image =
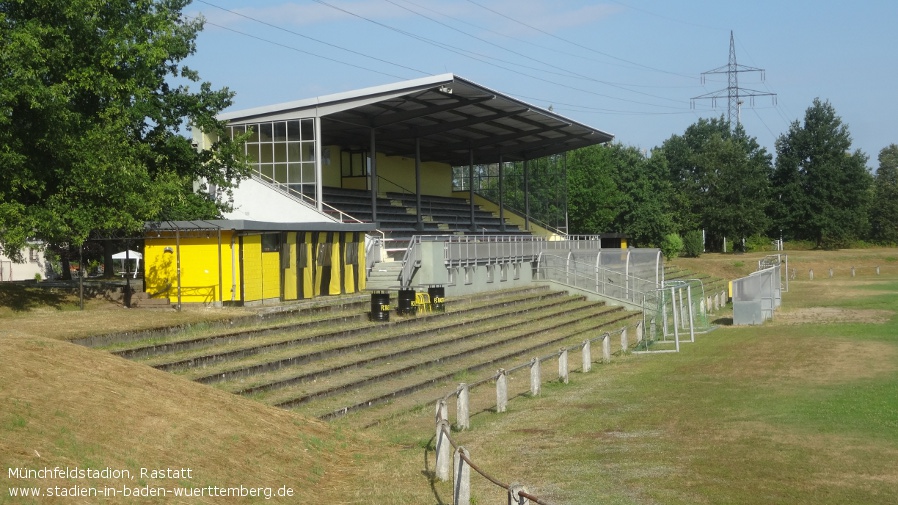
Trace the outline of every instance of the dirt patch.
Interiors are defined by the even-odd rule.
[[[774,320],[776,324],[837,323],[847,323],[854,322],[861,323],[882,324],[887,322],[895,315],[895,311],[868,309],[851,309],[831,307],[808,307],[779,313]]]

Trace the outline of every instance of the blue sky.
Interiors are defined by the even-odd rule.
[[[449,72],[533,104],[544,107],[614,135],[623,144],[649,150],[701,118],[727,115],[727,100],[690,100],[727,87],[727,75],[700,75],[728,64],[730,31],[734,32],[737,63],[764,71],[739,73],[739,87],[777,95],[745,99],[740,118],[747,131],[773,154],[775,139],[804,114],[815,98],[829,101],[849,128],[854,146],[869,156],[868,167],[877,168],[880,149],[898,141],[898,28],[898,2],[891,0],[858,0],[853,3],[829,0],[683,1],[604,0],[194,0],[185,13],[203,15],[208,23],[198,39],[198,51],[186,63],[216,87],[227,87],[236,92],[234,110],[290,101]]]

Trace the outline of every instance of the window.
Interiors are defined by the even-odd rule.
[[[266,182],[291,190],[302,192],[308,186],[314,187],[316,181],[314,119],[306,118],[292,120],[229,126],[231,138],[248,131],[252,133],[245,144],[245,152],[254,171]]]
[[[35,248],[29,248],[29,260],[32,262],[39,262],[40,258],[40,250]]]
[[[261,239],[262,249],[263,252],[279,252],[280,241],[279,238],[279,234],[273,233],[268,234],[263,234]]]

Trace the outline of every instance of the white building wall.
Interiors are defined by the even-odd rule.
[[[0,281],[10,281],[35,280],[35,274],[40,274],[41,279],[46,279],[53,274],[51,269],[50,269],[45,257],[44,252],[40,247],[30,248],[23,249],[22,254],[24,262],[18,263],[5,256],[0,253]]]
[[[241,220],[250,220],[275,223],[302,222],[332,222],[336,220],[324,214],[320,213],[312,206],[296,200],[261,182],[251,178],[241,181],[239,187],[233,189],[234,211],[224,214],[224,219]]]

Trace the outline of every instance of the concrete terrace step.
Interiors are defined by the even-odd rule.
[[[368,321],[369,294],[336,303],[281,309],[232,326],[213,325],[179,334],[148,334],[144,338],[106,341],[107,349],[115,353],[217,388],[323,418],[330,418],[378,405],[378,416],[392,416],[400,409],[412,408],[415,401],[437,395],[439,388],[453,387],[452,378],[467,371],[519,363],[525,357],[557,351],[558,346],[579,343],[584,337],[621,327],[625,321],[632,321],[636,314],[541,285],[457,297],[447,300],[445,312],[393,318],[387,322]]]
[[[597,307],[587,310],[583,310],[579,317],[572,318],[570,313],[560,313],[539,319],[539,325],[520,324],[502,331],[502,337],[498,339],[494,332],[478,332],[475,338],[463,340],[447,339],[446,344],[433,352],[391,356],[389,361],[382,360],[372,365],[359,369],[350,369],[292,387],[280,388],[257,397],[266,403],[286,408],[290,408],[340,393],[350,392],[361,397],[370,396],[364,393],[363,387],[382,381],[396,379],[406,374],[419,372],[425,376],[434,376],[434,369],[456,362],[464,369],[497,359],[510,354],[514,355],[552,344],[559,338],[569,338],[568,329],[580,323],[590,325],[589,319],[606,312]],[[428,377],[428,382],[432,381],[432,377]]]

